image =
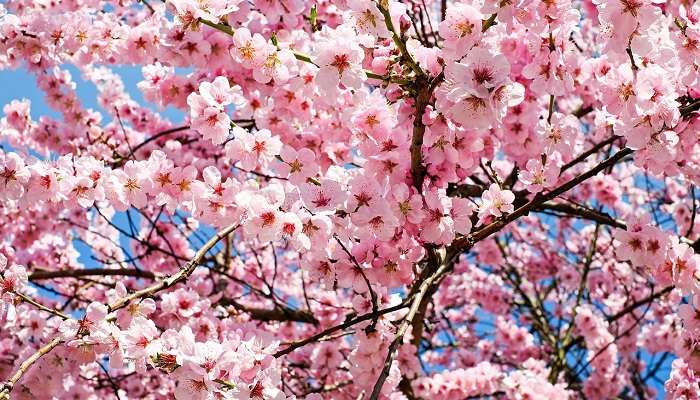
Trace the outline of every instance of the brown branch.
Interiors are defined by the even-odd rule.
[[[485,188],[479,185],[473,184],[460,184],[462,185],[449,184],[447,190],[447,195],[450,197],[480,197],[485,190]]]
[[[485,32],[491,27],[497,24],[496,20],[497,16],[497,14],[493,14],[487,19],[482,21],[482,33]]]
[[[224,306],[232,306],[236,309],[249,314],[254,319],[258,321],[268,322],[277,321],[289,321],[318,324],[318,321],[311,312],[304,310],[295,310],[283,306],[279,306],[273,309],[257,308],[244,305],[232,299],[222,299],[219,303]]]
[[[153,14],[155,13],[155,9],[150,4],[147,0],[138,0],[142,3],[148,8],[151,14]]]
[[[682,116],[686,117],[693,113],[694,112],[699,110],[700,108],[700,99],[699,99],[684,106],[680,107],[680,111]]]
[[[140,149],[149,143],[162,137],[171,134],[190,129],[190,126],[182,126],[170,129],[158,133],[148,138],[133,148],[133,149],[127,159],[133,155]]]
[[[334,235],[335,240],[341,247],[346,254],[351,260],[362,276],[364,280],[369,292],[372,305],[372,312],[375,316],[371,325],[370,326],[370,332],[374,330],[377,322],[378,314],[378,298],[368,278],[367,277],[363,268],[359,263],[356,258],[348,249],[338,237],[337,235]]]
[[[422,186],[426,173],[426,168],[423,164],[422,153],[422,147],[424,140],[425,126],[422,121],[422,117],[429,102],[432,94],[428,82],[418,79],[417,83],[419,90],[415,100],[415,111],[414,115],[412,139],[410,148],[411,156],[411,174],[414,186],[420,194],[422,191]]]
[[[625,315],[633,311],[637,308],[648,303],[652,302],[657,299],[662,297],[671,292],[674,288],[674,286],[668,286],[658,292],[652,294],[644,298],[634,302],[627,306],[623,309],[609,317],[607,319],[608,322],[613,322],[621,318]]]
[[[688,229],[687,230],[685,234],[685,236],[689,238],[693,232],[694,228],[696,215],[697,211],[697,205],[695,197],[695,187],[693,184],[691,187],[691,197],[692,203],[691,218]]]
[[[86,276],[131,276],[152,279],[156,278],[155,274],[149,271],[134,269],[118,269],[88,268],[87,269],[52,271],[40,271],[32,273],[29,277],[30,280],[42,280],[68,277],[69,278],[76,278]],[[311,313],[307,311],[300,311],[287,308],[278,308],[269,310],[245,306],[232,300],[225,299],[220,302],[223,306],[232,305],[237,309],[250,314],[253,319],[260,321],[291,321],[311,323],[319,323]],[[43,310],[50,312],[54,310],[47,309],[39,304],[37,307]],[[64,314],[61,318],[68,319]]]
[[[126,157],[119,155],[117,159],[113,164],[114,167],[120,166],[125,162],[133,157],[137,151],[149,143],[162,137],[170,134],[190,129],[190,126],[182,126],[163,131],[153,135],[149,137],[139,144],[134,147],[135,148],[130,148],[129,154]],[[123,134],[126,135],[126,133]]]
[[[156,278],[155,274],[149,271],[137,269],[118,268],[114,269],[104,268],[86,268],[84,269],[49,271],[42,270],[34,272],[29,275],[29,280],[34,281],[61,278],[75,278],[87,276],[127,276],[154,279]]]
[[[23,362],[22,363],[17,371],[5,382],[0,390],[0,400],[10,400],[10,394],[15,385],[21,378],[31,367],[38,360],[44,355],[48,353],[59,344],[62,340],[60,336],[58,336],[39,349]]]
[[[379,396],[384,383],[388,377],[393,360],[398,348],[403,341],[404,336],[421,306],[430,297],[426,296],[433,287],[439,283],[441,279],[451,268],[452,263],[443,263],[433,274],[422,282],[415,296],[412,301],[409,311],[403,320],[398,330],[394,339],[390,345],[385,359],[384,366],[374,386],[371,394],[368,400],[377,400]]]
[[[626,229],[626,224],[601,211],[574,204],[547,202],[533,207],[532,211],[537,212],[555,212],[557,216],[573,217],[600,223],[601,224],[623,229]],[[469,184],[464,184],[460,185],[450,185],[447,190],[447,195],[451,197],[480,197],[484,190],[483,188],[477,185]],[[528,191],[515,191],[514,207],[519,207],[528,203]]]
[[[538,194],[531,200],[518,208],[512,213],[500,218],[488,225],[468,235],[455,240],[448,250],[448,254],[453,258],[472,247],[476,243],[503,229],[505,226],[523,216],[528,215],[530,211],[544,203],[555,198],[602,171],[608,167],[613,165],[628,155],[632,154],[633,150],[626,148],[619,151],[614,155],[588,171],[572,179],[553,190],[545,194]]]
[[[579,307],[583,298],[585,288],[588,283],[587,279],[597,246],[600,230],[600,224],[596,224],[594,234],[589,247],[583,267],[576,296],[576,302],[572,309],[569,328],[568,326],[563,337],[561,348],[563,350],[569,342],[575,326],[575,322]],[[565,351],[559,351],[558,363],[555,365],[566,366]],[[555,383],[558,378],[559,372],[558,367],[555,371],[554,367],[550,375],[551,379],[550,382],[554,381]]]
[[[614,135],[609,138],[605,140],[598,143],[588,150],[584,152],[578,156],[568,163],[564,164],[560,170],[560,174],[566,170],[574,166],[588,158],[591,155],[597,152],[604,147],[612,143],[616,140],[621,138],[621,136]]]
[[[326,329],[305,339],[290,343],[288,347],[275,353],[273,357],[277,358],[290,353],[297,349],[315,341],[319,340],[330,334],[339,330],[342,330],[355,325],[360,322],[370,320],[382,315],[397,311],[408,306],[407,302],[405,301],[397,305],[380,310],[376,314],[372,312],[350,319],[343,323]]]
[[[593,111],[594,109],[591,105],[583,107],[583,105],[578,108],[572,112],[572,115],[579,119],[583,117]],[[572,41],[573,43],[573,38]]]
[[[613,218],[613,217],[603,212],[571,204],[561,203],[545,203],[532,208],[535,211],[554,211],[565,214],[567,216],[578,217],[587,220],[593,221],[601,224],[623,229],[626,229],[626,224]]]
[[[22,293],[16,292],[11,292],[20,298],[24,302],[30,304],[40,310],[47,312],[64,320],[69,319],[69,317],[59,311],[46,306],[36,301],[30,297]]]
[[[184,280],[190,275],[201,262],[208,251],[212,248],[222,239],[234,231],[239,225],[233,224],[220,231],[206,243],[203,247],[199,249],[193,258],[175,274],[144,289],[137,291],[130,295],[116,301],[108,306],[109,313],[125,307],[132,301],[142,298],[151,296],[160,291],[167,289]]]

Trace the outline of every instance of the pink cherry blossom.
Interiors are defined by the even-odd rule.
[[[244,67],[249,69],[261,67],[265,61],[268,55],[268,48],[265,39],[258,33],[251,34],[249,30],[245,28],[241,28],[236,30],[233,35],[233,46],[231,49],[231,55],[233,59],[242,64]]]
[[[143,168],[142,163],[137,163],[133,161],[129,161],[125,165],[123,170],[117,170],[113,172],[113,187],[112,189],[118,198],[117,203],[122,212],[131,205],[138,208],[143,207],[147,201],[147,195],[152,185],[150,178],[147,174],[147,170]]]
[[[253,170],[259,165],[267,165],[278,155],[282,147],[282,143],[277,136],[273,136],[269,130],[265,129],[252,133],[242,129],[238,128],[233,130],[235,139],[226,145],[227,154],[234,162],[239,161],[242,168],[246,170]]]
[[[400,183],[393,189],[394,203],[392,203],[394,214],[398,216],[400,220],[404,220],[414,224],[418,224],[427,216],[423,210],[423,202],[419,194],[414,193],[412,194],[409,187],[405,183]]]
[[[482,14],[472,6],[464,3],[460,3],[448,9],[445,18],[439,25],[439,33],[446,41],[446,45],[449,51],[455,55],[455,59],[463,55],[480,40],[482,32],[481,27],[481,22],[484,18]]]
[[[466,92],[481,98],[487,98],[490,91],[502,85],[507,81],[509,73],[509,65],[507,59],[501,55],[494,56],[488,50],[481,48],[475,48],[468,53],[468,55],[466,59],[468,63],[461,62],[452,64],[446,72],[447,77],[461,84],[453,89],[454,96],[458,93]]]
[[[316,157],[312,151],[306,148],[303,148],[298,151],[291,147],[283,146],[280,150],[280,155],[282,162],[278,164],[277,170],[279,171],[280,175],[288,178],[293,184],[298,185],[305,183],[307,179],[316,175],[316,168],[315,159]]]
[[[6,200],[17,200],[23,195],[25,186],[29,180],[30,174],[29,170],[25,165],[24,161],[15,153],[6,153],[0,150],[0,178],[0,182],[2,189],[2,198]]]
[[[305,183],[300,186],[300,194],[306,206],[314,212],[327,211],[335,210],[346,199],[346,194],[339,183],[330,179],[325,179],[317,183]]]
[[[504,214],[509,213],[514,211],[513,202],[515,198],[514,194],[509,190],[502,190],[497,183],[492,183],[489,187],[482,195],[483,202],[479,208],[479,218],[482,219],[488,216],[500,217]]]
[[[326,36],[323,40],[319,41],[316,55],[314,59],[315,64],[320,68],[316,74],[315,81],[319,84],[319,88],[325,92],[331,92],[340,84],[348,88],[358,88],[366,78],[364,71],[361,68],[361,62],[364,57],[364,53],[358,45],[349,40],[354,34],[351,28],[342,26],[333,31],[329,30],[325,32]]]
[[[421,239],[433,243],[445,243],[450,241],[454,236],[454,222],[449,214],[450,209],[452,204],[451,199],[442,192],[437,190],[429,192],[425,198],[426,208],[426,216],[424,220],[424,226],[421,233]]]
[[[557,166],[555,161],[549,160],[545,160],[544,165],[542,159],[530,159],[526,165],[526,169],[519,174],[519,178],[522,183],[526,185],[527,190],[533,194],[552,187],[556,184],[559,173],[559,169]]]

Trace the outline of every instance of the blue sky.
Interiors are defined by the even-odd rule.
[[[13,100],[25,98],[30,100],[32,104],[31,115],[35,119],[42,115],[47,115],[58,118],[59,114],[47,106],[44,100],[44,93],[37,87],[34,75],[22,69],[15,70],[3,70],[0,74],[0,102],[3,106]],[[143,79],[140,66],[121,66],[112,69],[120,75],[127,91],[134,100],[155,110],[155,106],[144,101],[141,91],[137,89],[137,84]],[[83,80],[78,69],[70,65],[61,66],[70,72],[77,87],[76,91],[84,107],[104,111],[97,103],[97,89],[92,83]],[[182,120],[184,115],[181,111],[169,108],[163,113],[175,123]]]

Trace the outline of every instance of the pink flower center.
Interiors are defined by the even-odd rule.
[[[493,79],[493,72],[487,67],[480,66],[482,67],[476,67],[473,72],[473,79],[479,84],[483,84],[489,82]]]
[[[320,193],[319,193],[316,199],[311,202],[317,207],[325,207],[329,205],[331,200],[330,197],[326,197],[322,192]]]
[[[372,200],[372,196],[365,192],[361,192],[361,193],[354,195],[354,196],[358,203],[357,207],[368,206],[369,206],[369,202]]]
[[[147,338],[143,336],[138,339],[138,341],[134,344],[138,347],[142,348],[146,348],[150,342],[151,341]]]
[[[371,219],[370,219],[368,223],[375,229],[377,229],[381,227],[384,223],[384,222],[381,216],[377,216]]]
[[[141,188],[136,179],[130,178],[129,178],[124,185],[125,188],[131,191],[137,190]]]
[[[251,390],[250,393],[250,399],[264,399],[264,388],[262,384],[258,381]]]
[[[260,142],[261,141],[255,141],[255,143],[252,150],[259,154],[258,155],[265,151],[266,147],[266,143],[264,141]]]
[[[283,229],[282,229],[284,234],[290,236],[294,234],[296,229],[295,225],[291,223],[286,223],[283,225]]]
[[[180,309],[185,310],[189,309],[192,305],[192,303],[189,299],[183,298],[178,301],[178,305]]]
[[[297,159],[295,159],[295,160],[290,163],[289,162],[290,169],[290,173],[294,173],[299,172],[302,170],[303,164]]]
[[[6,168],[0,176],[1,177],[5,180],[5,183],[7,183],[16,179],[16,171],[14,170],[8,169]]]
[[[41,176],[40,180],[40,184],[44,189],[48,190],[51,186],[51,180],[50,176],[46,175],[48,176]]]
[[[209,116],[206,120],[207,124],[211,127],[214,127],[218,122],[218,118],[219,114],[217,113],[218,114],[213,114]]]
[[[349,58],[347,54],[342,54],[338,55],[335,55],[334,60],[330,65],[338,69],[340,75],[342,75],[344,71],[350,67]]]
[[[440,221],[443,216],[443,214],[440,210],[436,209],[430,209],[429,211],[429,215],[431,222],[436,222]]]
[[[190,385],[193,390],[194,391],[198,392],[205,391],[207,390],[205,382],[202,380],[198,380],[190,379]]]
[[[0,278],[0,288],[2,293],[5,293],[13,291],[15,287],[16,283],[14,279],[10,279]]]
[[[262,225],[263,227],[271,225],[274,223],[276,218],[274,212],[270,211],[267,212],[263,213],[260,216],[260,217],[262,221]]]
[[[642,2],[634,0],[622,0],[620,1],[623,7],[623,13],[625,13],[629,12],[633,17],[637,17],[639,9],[643,4]]]

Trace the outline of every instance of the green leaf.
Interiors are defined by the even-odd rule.
[[[314,33],[317,29],[317,9],[316,4],[314,4],[311,9],[310,14],[310,23],[312,31]]]

